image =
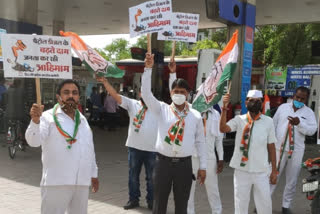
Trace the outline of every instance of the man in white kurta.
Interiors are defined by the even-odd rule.
[[[211,208],[212,214],[222,214],[222,208],[219,191],[218,184],[218,173],[222,172],[223,166],[223,135],[220,131],[219,127],[220,115],[218,111],[212,107],[202,115],[205,120],[206,126],[205,125],[206,133],[206,137],[205,135],[207,150],[207,177],[205,183],[208,199]],[[195,192],[196,182],[193,182],[188,203],[188,214],[195,214],[194,198]],[[192,156],[192,164],[193,172],[195,175],[199,168],[199,159],[197,155]],[[219,163],[219,168],[217,164],[215,149],[217,151]]]
[[[275,184],[277,175],[276,171],[275,148],[274,144],[276,141],[274,126],[271,118],[261,114],[262,102],[262,91],[250,90],[247,96],[246,105],[248,110],[247,114],[237,116],[226,123],[226,115],[227,107],[230,101],[230,95],[228,94],[224,96],[223,101],[224,106],[222,109],[222,113],[220,123],[220,130],[223,132],[236,132],[234,153],[230,163],[230,167],[234,168],[234,192],[235,214],[248,214],[248,210],[251,192],[252,186],[255,204],[257,209],[257,213],[262,214],[272,214],[272,203],[270,193],[270,188],[268,175],[269,169],[269,165],[268,158],[270,158],[272,165],[272,172],[270,176],[270,182]],[[246,133],[245,130],[247,126],[251,120],[251,128]],[[247,150],[247,154],[243,153]]]
[[[76,121],[67,110],[63,110],[60,106],[76,105],[79,99],[79,88],[77,84],[71,80],[65,80],[58,88],[57,97],[62,100],[56,106],[54,114],[54,109],[50,109],[41,114],[43,106],[34,104],[31,110],[31,121],[26,133],[26,139],[29,145],[33,147],[37,147],[41,146],[42,152],[42,166],[41,193],[42,200],[41,209],[41,214],[63,214],[67,211],[68,214],[87,214],[89,187],[92,183],[93,191],[96,192],[98,188],[98,171],[96,163],[95,156],[92,132],[85,117],[80,113],[79,127],[76,136],[74,136],[75,142],[71,144],[67,142],[65,137],[60,133],[54,120],[55,115],[62,129],[66,132],[72,135],[74,132]]]
[[[282,205],[283,213],[291,213],[289,209],[295,194],[297,181],[300,171],[305,148],[305,136],[311,136],[317,131],[317,124],[314,112],[310,108],[305,105],[309,96],[309,88],[301,87],[297,89],[292,102],[283,104],[279,107],[273,119],[276,132],[277,141],[276,146],[277,160],[279,173],[278,180],[283,172],[286,174],[286,185],[283,194]],[[289,123],[293,124],[293,139],[294,145],[290,150],[290,140],[288,136],[284,145],[284,143],[287,133]],[[271,185],[271,194],[275,191],[276,185]],[[279,165],[279,161],[281,158],[280,167]],[[291,157],[288,153],[292,153]],[[281,154],[280,151],[284,151]]]

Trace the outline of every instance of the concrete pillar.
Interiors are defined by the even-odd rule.
[[[61,35],[59,33],[60,30],[62,30],[64,31],[65,30],[65,26],[64,21],[54,20],[53,20],[52,35],[57,36]]]
[[[152,86],[153,92],[156,98],[161,99],[162,99],[162,94],[163,80],[162,82],[163,76],[163,64],[155,64],[153,68],[152,77]],[[164,52],[164,41],[157,40],[157,33],[153,33],[152,35],[151,46],[153,51],[154,49],[159,52]]]
[[[232,87],[231,92],[232,96],[232,103],[240,101],[242,108],[242,114],[247,112],[245,105],[245,100],[247,92],[251,89],[251,77],[252,67],[253,47],[255,23],[255,17],[256,19],[255,12],[255,4],[256,4],[255,0],[243,0],[243,2],[247,3],[245,8],[244,21],[245,25],[236,25],[238,26],[232,25],[228,26],[228,38],[231,38],[232,34],[238,29],[239,34],[238,38],[239,54],[238,66],[233,78],[233,79],[237,81],[232,81]]]
[[[28,23],[33,24],[37,24],[37,20],[38,16],[37,17],[38,11],[37,13],[38,7],[38,0],[1,0],[0,14],[0,18],[1,18],[14,21],[19,21]]]
[[[54,13],[52,27],[52,35],[57,36],[59,35],[59,31],[62,30],[64,31],[65,29],[65,21],[64,23],[65,17],[65,1],[63,0],[55,0],[54,5]]]

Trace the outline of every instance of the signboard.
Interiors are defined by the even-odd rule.
[[[72,79],[72,62],[71,43],[69,38],[54,36],[41,36],[35,35],[13,34],[5,34],[0,38],[2,38],[4,69],[4,77],[31,78],[40,78],[63,79]]]
[[[0,61],[3,61],[2,55],[2,51],[1,38],[1,34],[5,34],[6,32],[6,30],[5,29],[1,29],[0,27]]]
[[[133,7],[129,8],[129,20],[130,38],[149,33],[163,31],[165,26],[171,26],[172,4],[171,0],[159,0],[155,1],[149,1]]]
[[[287,68],[277,67],[267,67],[266,70],[266,81],[265,79],[266,85],[266,89],[269,90],[284,90],[286,86],[287,72]]]
[[[159,32],[158,35],[158,40],[171,40],[176,41],[191,42],[193,43],[197,41],[197,36],[199,20],[199,15],[197,14],[183,13],[172,13],[171,18],[171,25],[165,26],[163,31]]]

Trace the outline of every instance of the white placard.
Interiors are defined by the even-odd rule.
[[[171,25],[172,4],[171,0],[156,0],[152,1],[149,1],[133,7],[129,8],[130,38],[145,34],[150,33],[162,31],[165,27]]]
[[[1,39],[1,35],[0,38],[0,61],[3,61],[2,54],[2,50]],[[3,34],[7,33],[6,32],[6,30],[5,29],[1,29],[0,27],[0,35]]]
[[[25,78],[39,78],[62,79],[72,79],[72,58],[70,38],[54,36],[24,35],[22,34],[3,34],[1,38],[3,51],[4,71],[4,77]]]
[[[171,25],[169,26],[165,26],[164,30],[158,33],[158,40],[170,40],[188,42],[193,42],[193,43],[197,41],[197,36],[199,20],[199,14],[181,13],[172,13],[171,21]]]

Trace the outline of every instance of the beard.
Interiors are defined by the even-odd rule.
[[[77,110],[78,106],[78,102],[77,102],[72,98],[68,98],[70,99],[66,99],[68,100],[66,101],[61,100],[61,106],[62,110],[66,113],[72,113]]]
[[[253,113],[257,114],[261,111],[262,107],[262,103],[260,102],[249,102],[247,105],[247,107],[248,111]]]

